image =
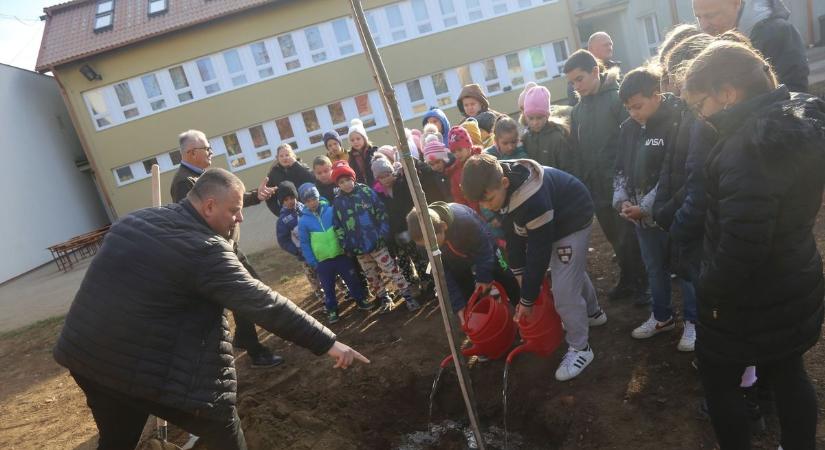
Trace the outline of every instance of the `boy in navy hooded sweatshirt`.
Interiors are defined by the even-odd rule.
[[[494,156],[485,154],[472,156],[465,165],[461,182],[466,198],[479,201],[480,206],[502,213],[507,241],[507,251],[511,268],[521,285],[521,297],[514,320],[529,316],[540,289],[548,267],[552,270],[553,291],[555,306],[565,327],[569,349],[555,374],[557,380],[564,381],[574,378],[594,360],[594,354],[589,344],[589,327],[604,325],[608,319],[599,306],[594,288],[586,271],[587,254],[593,215],[593,203],[588,190],[581,181],[566,172],[550,167],[544,167],[531,160],[498,161]]]

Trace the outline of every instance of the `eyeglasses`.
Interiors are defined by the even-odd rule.
[[[206,146],[204,147],[197,147],[189,149],[191,150],[204,150],[207,152],[213,152],[213,150],[211,146]]]

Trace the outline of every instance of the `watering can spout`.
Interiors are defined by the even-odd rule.
[[[534,351],[528,347],[530,346],[526,343],[521,345],[520,345],[508,354],[506,360],[507,365],[511,365],[515,357],[522,353],[527,352]]]
[[[444,358],[440,364],[440,366],[442,369],[446,369],[451,363],[453,360],[453,356],[451,355],[449,355],[445,358]]]

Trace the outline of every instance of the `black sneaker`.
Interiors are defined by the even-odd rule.
[[[366,311],[371,311],[377,307],[377,302],[360,301],[354,300],[356,303],[359,310]]]
[[[644,290],[640,290],[635,293],[634,306],[641,307],[646,307],[652,304],[652,295],[649,289],[645,289]]]
[[[413,297],[409,296],[410,297],[405,297],[405,303],[408,310],[408,311],[413,312],[418,310],[422,307],[421,306]]]
[[[339,316],[337,311],[329,311],[328,314],[328,324],[334,324],[338,322],[339,320]]]
[[[251,363],[251,368],[269,368],[278,366],[282,364],[284,360],[281,356],[275,355],[268,351],[263,352],[255,355],[250,355]]]

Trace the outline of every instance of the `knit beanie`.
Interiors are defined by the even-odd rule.
[[[444,145],[440,138],[436,138],[435,135],[431,135],[432,137],[427,140],[423,151],[425,160],[426,161],[442,160],[445,162],[449,162],[449,151]]]
[[[355,172],[345,160],[339,160],[341,161],[336,161],[333,165],[332,175],[331,175],[333,182],[337,183],[340,177],[349,177],[354,180],[357,178]]]
[[[308,182],[301,185],[298,190],[299,196],[301,201],[305,202],[309,199],[320,199],[320,195],[318,190],[314,184]]]
[[[471,139],[473,145],[481,145],[482,141],[481,135],[480,128],[476,119],[472,118],[467,118],[461,125],[468,133]]]
[[[448,136],[449,150],[454,153],[457,149],[464,148],[473,148],[473,143],[467,130],[459,126],[455,126],[450,129]]]
[[[533,88],[537,86],[537,83],[533,82],[528,82],[525,87],[523,91],[519,94],[518,101],[518,106],[520,110],[524,109],[525,96],[528,91]]]
[[[465,85],[462,89],[458,98],[456,106],[462,114],[466,116],[463,104],[463,99],[469,97],[478,100],[482,107],[481,110],[485,111],[489,109],[489,102],[482,90],[480,85],[474,83],[474,84]]]
[[[385,174],[394,172],[394,168],[392,163],[384,156],[381,154],[376,153],[373,159],[371,164],[371,168],[373,175],[376,179]]]
[[[527,116],[542,115],[550,115],[550,105],[551,95],[549,90],[543,86],[535,86],[527,92],[524,98],[524,113]]]
[[[295,199],[299,199],[295,185],[290,181],[284,181],[278,184],[277,189],[276,197],[278,202],[282,204],[287,197],[294,197]]]
[[[492,133],[497,117],[495,114],[489,111],[483,111],[474,118],[477,120],[479,128],[489,133]]]
[[[356,118],[351,120],[350,126],[348,132],[348,137],[352,135],[353,133],[357,133],[361,135],[365,140],[368,140],[368,136],[362,121],[360,119]]]
[[[326,146],[328,141],[330,140],[334,140],[341,144],[341,139],[339,135],[336,130],[330,130],[332,131],[325,132],[323,135],[323,141],[325,148]]]
[[[397,153],[394,146],[388,145],[383,145],[377,149],[376,153],[384,155],[391,163],[395,162],[397,159]]]

